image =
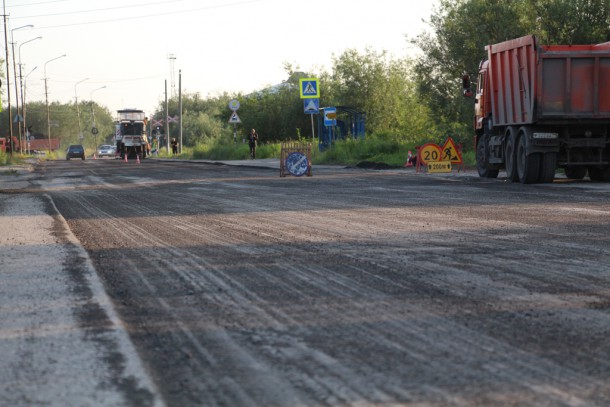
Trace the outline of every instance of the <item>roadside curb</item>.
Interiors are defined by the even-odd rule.
[[[38,164],[38,160],[34,159],[21,164],[16,164],[4,166],[0,166],[0,193],[10,193],[26,189],[30,187],[30,180],[34,178],[35,176],[36,165]]]

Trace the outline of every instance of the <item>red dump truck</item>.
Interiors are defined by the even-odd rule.
[[[610,42],[594,45],[558,45],[548,46],[539,44],[535,36],[531,35],[485,47],[489,58],[481,63],[477,82],[474,121],[477,169],[481,177],[495,178],[503,168],[512,182],[528,183],[552,183],[557,168],[563,168],[568,178],[581,179],[588,175],[592,181],[610,181]],[[469,75],[463,75],[464,95],[471,96]]]
[[[11,153],[11,148],[10,137],[6,136],[8,137],[0,137],[0,151],[7,153]],[[20,150],[19,149],[19,144],[18,139],[14,136],[11,138],[13,139],[13,143],[12,147],[14,151]]]
[[[34,152],[45,152],[49,150],[49,146],[52,151],[59,150],[60,146],[60,140],[56,138],[30,138],[23,146],[23,151],[27,153]],[[0,137],[0,151],[4,151],[9,153],[11,147],[9,142],[11,138],[7,137]],[[17,137],[13,136],[13,151],[18,152],[21,150],[21,146]]]

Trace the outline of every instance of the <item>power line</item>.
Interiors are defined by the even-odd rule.
[[[45,4],[55,3],[67,1],[69,0],[51,0],[49,1],[44,1],[40,2],[23,4],[19,4],[9,5],[8,9],[9,8],[10,9],[18,7],[29,6]]]
[[[112,22],[124,21],[171,15],[178,14],[189,13],[197,11],[207,10],[237,6],[264,1],[265,0],[246,0],[244,1],[227,4],[208,6],[185,10],[170,11],[166,11],[156,14],[143,15],[120,18],[114,17],[110,19],[75,23],[63,24],[51,26],[38,26],[34,29],[44,29],[59,28],[94,24],[98,24]]]
[[[116,79],[100,79],[96,81],[92,81],[89,83],[115,83],[128,82],[146,80],[163,78],[165,74],[159,74],[151,76],[134,78]],[[61,83],[73,83],[73,81],[60,80],[54,79],[53,80],[49,79],[50,82]]]
[[[140,7],[148,7],[152,5],[156,5],[172,3],[187,1],[188,0],[166,0],[162,1],[140,4],[128,5],[112,7],[86,10],[74,11],[58,13],[49,14],[45,14],[25,16],[13,17],[16,19],[46,17],[58,16],[76,14],[90,13],[102,11],[107,11],[121,9]],[[65,0],[56,0],[59,1],[67,1]],[[36,4],[44,4],[42,3],[33,3]]]

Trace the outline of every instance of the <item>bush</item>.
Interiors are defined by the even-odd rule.
[[[23,155],[16,152],[12,155],[4,151],[0,151],[0,166],[19,164],[24,162],[24,157]]]
[[[319,163],[356,165],[361,162],[366,161],[386,164],[390,166],[403,166],[407,159],[407,152],[409,149],[414,150],[414,146],[410,146],[406,143],[395,140],[385,135],[381,137],[372,137],[362,140],[348,140],[335,142],[332,147],[317,156],[314,162]]]
[[[417,144],[401,141],[390,133],[379,133],[365,139],[349,139],[342,141],[337,141],[324,152],[319,152],[315,139],[312,149],[312,162],[318,164],[357,165],[362,162],[377,163],[395,167],[402,167],[406,163],[409,151],[416,155],[416,146],[424,143]],[[188,155],[193,159],[226,160],[242,160],[249,159],[249,148],[247,143],[237,143],[216,141],[208,144],[200,144],[190,149]],[[257,158],[279,158],[281,151],[281,143],[277,142],[259,145],[257,149]],[[470,151],[464,153],[463,157],[465,165],[470,166],[474,164],[474,152]],[[311,140],[302,140],[306,142]]]

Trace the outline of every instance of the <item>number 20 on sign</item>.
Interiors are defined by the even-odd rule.
[[[421,163],[426,165],[430,162],[436,161],[440,161],[442,156],[442,151],[440,147],[436,144],[432,143],[428,143],[421,146],[419,150],[419,155],[418,159]]]

